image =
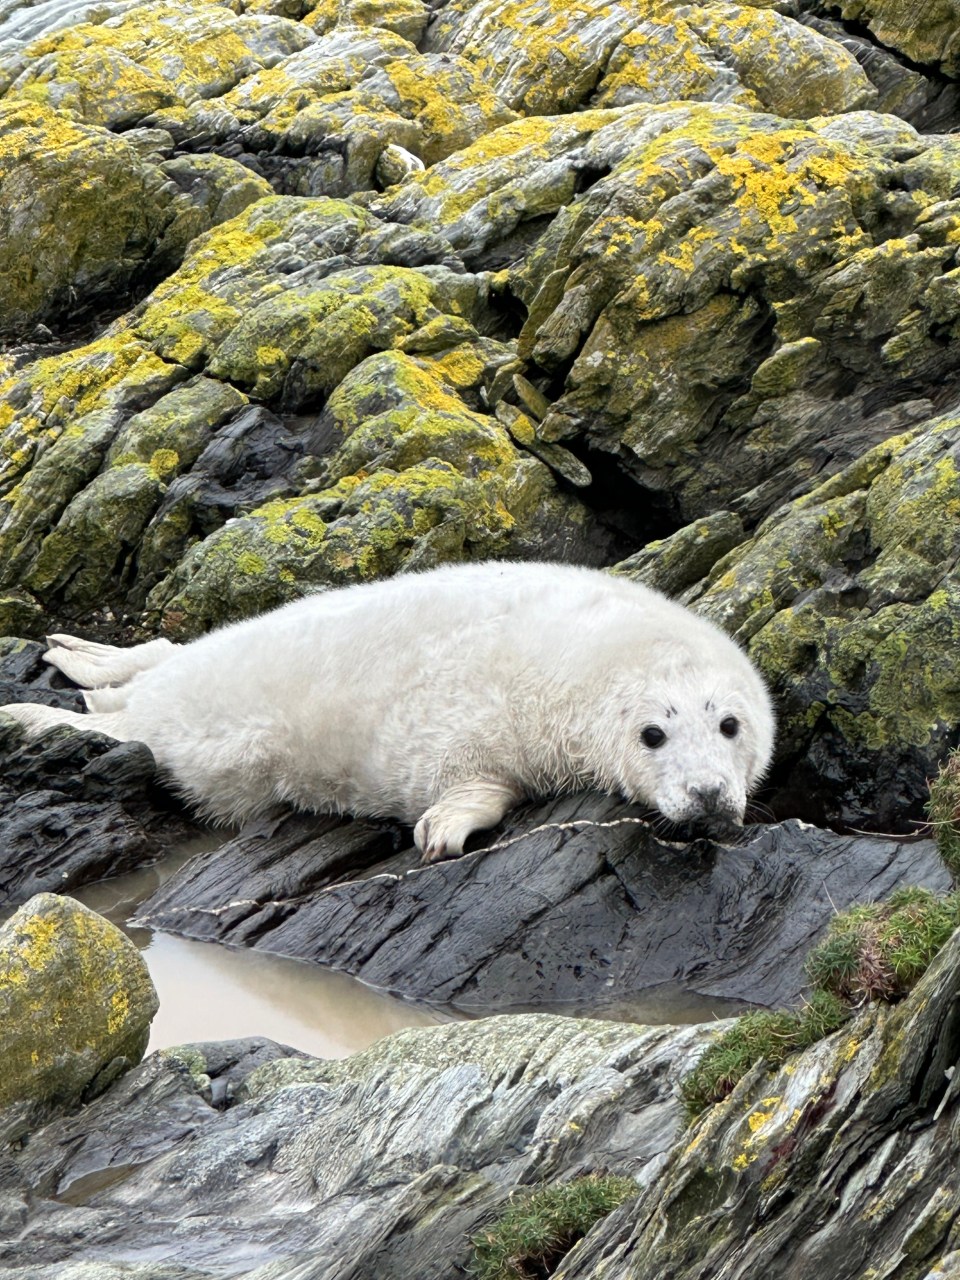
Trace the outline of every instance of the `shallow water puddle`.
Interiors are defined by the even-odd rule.
[[[72,895],[119,926],[143,952],[161,1003],[151,1029],[150,1050],[197,1041],[266,1037],[322,1058],[346,1057],[396,1030],[497,1013],[546,1012],[607,1020],[654,1024],[693,1023],[732,1016],[746,1007],[738,1002],[700,996],[670,985],[589,1008],[546,1004],[447,1010],[410,1004],[369,987],[348,975],[255,949],[234,948],[215,942],[203,942],[129,925],[140,905],[192,856],[220,845],[223,833],[200,837],[153,866],[78,889]]]
[[[142,951],[161,1002],[152,1026],[149,1051],[189,1042],[264,1036],[322,1058],[342,1058],[401,1028],[449,1021],[451,1015],[410,1005],[372,989],[349,976],[306,963],[254,950],[230,948],[218,943],[199,942],[126,924],[141,903],[191,857],[222,842],[222,835],[198,839],[152,867],[78,889],[71,895],[121,928]]]

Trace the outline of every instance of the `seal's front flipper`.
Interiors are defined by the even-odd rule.
[[[428,863],[461,855],[465,841],[472,832],[489,828],[497,824],[508,810],[519,802],[521,794],[514,786],[485,779],[477,779],[451,787],[442,797],[423,814],[415,829],[414,838],[423,860]]]

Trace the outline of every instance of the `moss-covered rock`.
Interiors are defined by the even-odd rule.
[[[154,112],[150,119],[190,146],[198,144],[232,146],[242,137],[244,149],[256,152],[277,190],[293,194],[338,196],[373,187],[386,148],[397,145],[429,165],[515,117],[468,60],[449,55],[421,54],[408,42],[385,28],[339,26],[312,45],[244,81],[224,95]]]
[[[607,1220],[562,1268],[564,1280],[595,1280],[602,1275],[675,1276],[790,1274],[801,1280],[813,1280],[825,1271],[841,1280],[854,1280],[869,1272],[927,1277],[950,1274],[958,1225],[955,1167],[957,1092],[949,1083],[960,1034],[956,1006],[960,936],[954,934],[912,993],[894,1008],[875,1004],[837,1032],[771,1071],[760,1065],[747,1073],[724,1103],[710,1109],[675,1147],[630,1214]]]
[[[926,808],[933,835],[942,858],[955,883],[960,882],[960,750],[954,750],[941,766],[937,776],[930,783],[930,799]]]
[[[485,298],[482,280],[441,267],[411,268],[375,266],[348,268],[320,281],[291,286],[244,314],[217,349],[208,367],[213,375],[249,389],[254,397],[296,409],[328,395],[352,368],[374,351],[390,348],[441,313],[472,319],[482,313]]]
[[[20,1104],[69,1105],[77,1103],[92,1088],[141,1060],[158,1001],[145,964],[137,950],[114,925],[72,900],[44,893],[32,898],[0,928],[0,1034],[4,1067],[0,1084],[0,1109]]]
[[[236,14],[227,6],[205,0],[189,0],[185,3],[138,5],[108,22],[89,22],[51,32],[0,63],[0,84],[5,86],[7,99],[20,99],[45,104],[88,124],[117,128],[136,123],[159,108],[225,93],[241,79],[313,42],[311,31],[281,16]]]
[[[194,548],[170,578],[152,591],[150,607],[163,609],[167,629],[190,634],[232,617],[249,614],[293,598],[311,585],[340,585],[451,560],[536,552],[594,560],[603,542],[594,540],[589,512],[573,497],[558,490],[546,466],[518,448],[496,419],[468,408],[461,395],[470,379],[481,380],[485,365],[474,357],[472,364],[454,349],[431,360],[393,351],[369,357],[342,380],[326,404],[325,419],[332,438],[340,442],[323,463],[320,476],[302,496],[274,501],[223,527]]]
[[[151,402],[188,377],[185,368],[165,361],[127,332],[107,335],[68,353],[40,358],[10,373],[0,384],[0,493],[6,494],[66,431],[74,438],[91,430],[100,448],[101,433],[108,430],[103,414],[87,423],[83,420],[97,411],[121,413]],[[90,469],[89,461],[81,455],[76,465]]]
[[[743,641],[771,683],[780,708],[779,753],[792,767],[781,798],[784,810],[885,828],[910,816],[920,817],[929,779],[956,738],[960,715],[960,693],[955,658],[960,640],[960,420],[947,415],[881,445],[807,495],[786,506],[760,526],[755,535],[718,561],[705,582],[688,593],[698,608]]]
[[[262,200],[194,241],[182,266],[116,326],[120,332],[131,330],[165,359],[199,369],[211,361],[242,321],[246,321],[247,343],[236,342],[228,351],[223,376],[236,364],[243,378],[267,378],[274,362],[280,371],[290,365],[295,351],[271,350],[267,341],[251,345],[249,315],[272,299],[278,299],[274,328],[285,330],[299,326],[301,342],[321,303],[314,304],[314,291],[321,291],[331,313],[336,309],[336,286],[326,281],[347,269],[411,259],[426,263],[456,261],[448,245],[433,235],[386,223],[344,200],[274,197]],[[344,294],[355,297],[363,290],[355,277],[346,277]],[[426,279],[418,296],[426,297],[432,291]],[[293,291],[300,304],[281,296]],[[397,334],[409,332],[401,323]],[[455,296],[460,286],[449,284]]]
[[[0,101],[0,334],[22,332],[39,321],[52,320],[65,313],[89,307],[101,298],[124,291],[137,271],[144,267],[171,219],[174,194],[157,167],[144,162],[132,145],[104,130],[83,125],[39,102]]]
[[[878,94],[851,52],[840,42],[770,7],[719,3],[688,6],[674,6],[646,3],[638,6],[642,15],[639,22],[624,34],[611,56],[590,102],[596,106],[613,106],[636,102],[661,103],[684,100],[729,102],[791,118],[806,118],[875,106]]]
[[[954,0],[844,0],[837,7],[845,20],[865,25],[875,40],[883,46],[896,50],[914,62],[927,64],[955,76],[960,69],[960,51],[957,40],[957,32],[960,27],[960,6]]]
[[[100,304],[113,309],[132,289],[179,264],[189,240],[270,192],[268,184],[234,161],[219,156],[169,159],[173,139],[153,131],[133,131],[126,138],[76,120],[66,111],[52,109],[47,102],[11,97],[0,102],[0,334],[23,333],[39,322],[55,323],[68,316],[87,314]]]
[[[519,353],[567,382],[539,428],[541,439],[578,439],[614,454],[658,508],[684,523],[727,507],[755,522],[783,500],[931,412],[915,393],[929,379],[958,381],[960,348],[950,340],[960,318],[960,296],[954,287],[956,231],[948,196],[960,170],[960,144],[923,140],[904,124],[864,113],[801,125],[733,107],[658,107],[601,127],[583,144],[578,166],[607,174],[557,216],[509,280],[528,310]],[[397,210],[404,193],[425,187],[428,177],[410,180],[388,203]],[[489,147],[509,126],[470,149]]]
[[[548,0],[455,0],[443,8],[428,34],[428,48],[458,53],[472,60],[509,105],[529,115],[547,115],[583,106],[687,100],[729,101],[793,116],[824,114],[871,105],[877,95],[853,56],[840,44],[764,6],[742,6],[721,3],[685,6],[664,5],[648,0],[577,0],[573,3]]]

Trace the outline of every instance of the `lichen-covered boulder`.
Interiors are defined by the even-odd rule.
[[[0,1109],[22,1104],[69,1106],[141,1059],[148,1040],[149,1026],[159,1003],[141,954],[115,926],[73,900],[46,893],[33,897],[0,928],[0,1050],[4,1066],[0,1082]]]
[[[76,120],[69,112],[53,110],[47,102],[9,97],[0,101],[0,334],[25,333],[39,322],[54,323],[73,314],[84,314],[103,304],[110,307],[132,287],[178,265],[189,240],[271,191],[267,184],[234,161],[220,156],[187,160],[170,158],[174,140],[155,131],[131,131],[126,137]]]
[[[775,802],[778,813],[799,812],[809,819],[889,830],[909,816],[921,818],[929,779],[949,748],[960,740],[960,682],[957,671],[960,625],[960,418],[951,414],[889,440],[816,489],[784,507],[715,563],[705,581],[689,591],[685,598],[744,643],[769,680],[779,707],[778,749],[784,781]]]
[[[308,28],[281,16],[236,14],[227,6],[200,0],[135,6],[107,22],[90,22],[54,31],[0,61],[0,84],[7,98],[43,102],[83,122],[113,128],[130,126],[160,107],[224,93],[244,77],[311,43],[315,37]]]
[[[472,60],[507,104],[531,116],[570,111],[580,106],[688,100],[730,101],[799,118],[872,106],[877,94],[855,59],[842,45],[767,7],[718,3],[684,6],[662,5],[649,0],[455,0],[441,9],[427,36],[427,48],[457,53]]]
[[[898,1007],[870,1003],[852,1023],[771,1071],[762,1061],[745,1075],[726,1101],[709,1108],[672,1149],[657,1179],[626,1212],[610,1216],[555,1272],[559,1280],[630,1280],[655,1275],[690,1280],[706,1276],[789,1276],[794,1280],[815,1280],[826,1273],[836,1280],[858,1280],[865,1275],[910,1275],[928,1280],[957,1275],[958,1202],[957,1151],[958,1090],[951,1082],[960,1045],[956,992],[960,969],[960,937],[955,933],[909,996]]]
[[[192,466],[217,428],[246,403],[246,398],[228,384],[197,376],[161,396],[151,407],[129,417],[107,410],[93,411],[71,424],[47,449],[25,478],[0,500],[0,583],[20,586],[44,598],[57,591],[71,607],[97,607],[112,594],[117,578],[130,578],[144,530],[175,477]]]
[[[186,369],[173,362],[167,362],[128,331],[100,337],[86,345],[63,354],[33,360],[11,371],[0,383],[0,494],[8,495],[11,489],[66,431],[74,439],[90,430],[94,452],[106,446],[103,436],[109,432],[108,415],[114,412],[118,418],[164,394],[188,376]],[[95,473],[100,459],[90,462],[87,448],[80,448],[70,465]],[[79,427],[84,418],[102,410],[100,417]]]

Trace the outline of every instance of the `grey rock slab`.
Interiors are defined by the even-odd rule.
[[[445,1280],[468,1265],[470,1236],[508,1197],[513,1187],[611,1167],[649,1184],[684,1124],[674,1082],[701,1050],[711,1030],[701,1027],[651,1029],[532,1014],[402,1032],[341,1063],[290,1059],[284,1049],[260,1047],[262,1065],[234,1046],[195,1046],[153,1055],[82,1113],[46,1126],[0,1169],[0,1195],[22,1206],[20,1217],[0,1239],[0,1276],[5,1280],[45,1280],[54,1274],[88,1280],[75,1266],[104,1267],[90,1276],[134,1274],[145,1280],[166,1280],[174,1266],[188,1276],[371,1280],[390,1276]],[[210,1105],[207,1077],[218,1057],[231,1060],[238,1089],[220,1109]]]
[[[333,966],[398,995],[480,1011],[558,1004],[593,1009],[669,992],[770,1005],[796,1002],[804,986],[803,958],[836,911],[855,901],[883,898],[899,885],[919,883],[943,891],[950,882],[931,842],[910,843],[824,831],[796,822],[747,829],[741,846],[666,843],[631,808],[589,793],[522,810],[481,849],[452,861],[421,867],[399,831],[387,832],[372,823],[300,818],[249,828],[226,846],[193,859],[140,908],[139,923],[191,937],[242,945]]]
[[[19,725],[0,714],[0,910],[20,904],[39,891],[62,892],[157,860],[165,851],[199,832],[173,799],[157,782],[155,761],[148,747],[136,742],[118,743],[102,736],[58,728],[28,743]],[[80,693],[42,662],[43,644],[0,637],[0,702],[36,701],[76,710],[83,708]]]

